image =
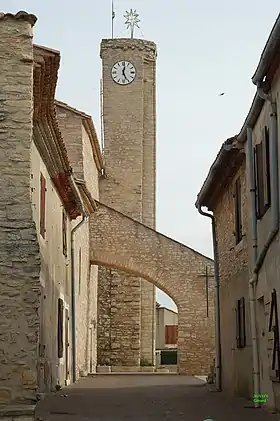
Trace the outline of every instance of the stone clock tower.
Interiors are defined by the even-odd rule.
[[[156,164],[156,46],[153,42],[137,39],[118,39],[102,39],[101,48],[103,91],[103,111],[105,176],[100,183],[100,201],[154,229],[155,227]],[[107,364],[128,370],[135,370],[143,360],[154,364],[155,346],[155,287],[147,281],[126,274],[119,271],[100,268],[98,293],[99,298],[98,345],[98,364]]]

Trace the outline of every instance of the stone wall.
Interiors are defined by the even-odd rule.
[[[180,373],[197,374],[208,374],[214,355],[214,300],[213,261],[197,252],[177,242],[106,206],[99,203],[97,209],[90,217],[90,259],[92,263],[110,268],[112,273],[116,270],[120,270],[151,282],[170,296],[177,305],[179,314],[178,329],[178,347],[179,369]],[[209,315],[207,318],[206,307],[205,269],[208,265],[210,278],[209,283]],[[110,323],[110,313],[106,320]],[[110,311],[109,305],[105,310]],[[110,355],[110,348],[107,353]]]
[[[34,403],[36,394],[37,380],[37,372],[40,294],[40,263],[39,248],[35,225],[33,221],[30,191],[30,150],[32,134],[33,93],[32,88],[33,61],[32,46],[32,26],[36,20],[35,16],[21,14],[16,16],[0,14],[0,100],[1,104],[0,119],[0,184],[1,188],[0,205],[0,405],[12,403]]]
[[[152,228],[156,228],[156,64],[155,57],[152,59],[144,59],[143,66],[143,148],[142,175],[142,222],[146,225]],[[155,303],[155,285],[142,279],[141,284],[141,357],[142,363],[146,362],[155,364],[155,336],[156,326]]]
[[[222,384],[224,389],[230,392],[236,392],[242,394],[248,398],[252,397],[252,381],[251,377],[252,369],[252,358],[250,324],[249,320],[250,314],[249,310],[248,287],[249,278],[248,261],[248,242],[250,238],[248,215],[248,200],[246,184],[246,164],[244,159],[243,163],[234,176],[228,182],[227,186],[222,193],[213,211],[215,218],[217,230],[217,238],[220,268],[221,332],[222,360]],[[237,300],[243,297],[245,298],[246,326],[246,347],[238,350],[236,340],[236,310]],[[240,176],[242,192],[242,208],[243,238],[237,246],[234,233],[235,229],[235,215],[234,182]]]
[[[155,55],[156,49],[154,44],[140,40],[118,39],[116,40],[103,40],[101,46],[101,56],[103,64],[103,107],[105,178],[100,181],[100,200],[109,205],[140,221],[145,218],[146,223],[154,227],[155,221]],[[100,271],[99,281],[100,289],[100,297],[111,296],[110,307],[111,321],[109,337],[115,340],[109,345],[110,341],[106,341],[108,346],[114,346],[114,363],[119,366],[139,365],[141,357],[152,363],[154,358],[155,306],[155,289],[153,285],[143,280],[132,277],[127,274],[119,273],[117,280],[110,284],[108,278],[106,285],[106,272]],[[135,66],[137,75],[133,83],[125,86],[117,85],[111,78],[111,68],[116,62],[123,60],[131,61]],[[104,330],[108,316],[105,309],[109,306],[104,305],[99,313],[100,332]],[[121,305],[125,299],[125,308]],[[118,275],[114,271],[114,279]],[[103,338],[99,337],[100,345]],[[108,290],[106,294],[104,288]]]

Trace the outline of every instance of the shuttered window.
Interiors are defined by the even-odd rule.
[[[237,348],[244,348],[246,345],[246,335],[245,314],[245,298],[243,297],[237,301],[236,312],[236,334]]]
[[[63,356],[63,300],[59,298],[58,301],[58,313],[57,328],[57,332],[58,350],[58,358],[62,358]]]
[[[46,233],[45,223],[46,203],[46,181],[43,175],[41,173],[40,178],[40,233],[43,238],[45,238],[45,231]]]
[[[79,266],[78,279],[79,291],[79,295],[81,292],[81,284],[82,268],[82,252],[80,247],[79,249]]]
[[[256,200],[257,214],[258,220],[262,218],[271,204],[271,195],[270,172],[270,162],[269,139],[269,129],[265,126],[263,133],[262,139],[261,143],[257,144],[254,151],[254,159],[256,187]]]
[[[63,253],[66,257],[67,255],[67,215],[64,209],[63,208],[62,217],[62,235],[63,249]]]
[[[236,244],[238,244],[242,239],[242,208],[241,187],[241,182],[239,177],[235,182],[234,185],[234,190],[235,210],[235,236]]]
[[[165,344],[170,345],[176,345],[178,340],[178,326],[176,325],[166,325],[165,328]]]

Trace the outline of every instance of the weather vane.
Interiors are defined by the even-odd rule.
[[[124,16],[126,20],[125,24],[127,25],[127,29],[129,29],[130,27],[131,33],[131,38],[133,38],[135,25],[138,29],[139,27],[140,20],[139,18],[139,14],[135,12],[137,11],[135,9],[134,12],[131,8],[129,13],[127,10]]]

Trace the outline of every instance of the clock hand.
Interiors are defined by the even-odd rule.
[[[125,72],[125,64],[123,67],[122,73],[126,80],[128,80],[126,75]]]

